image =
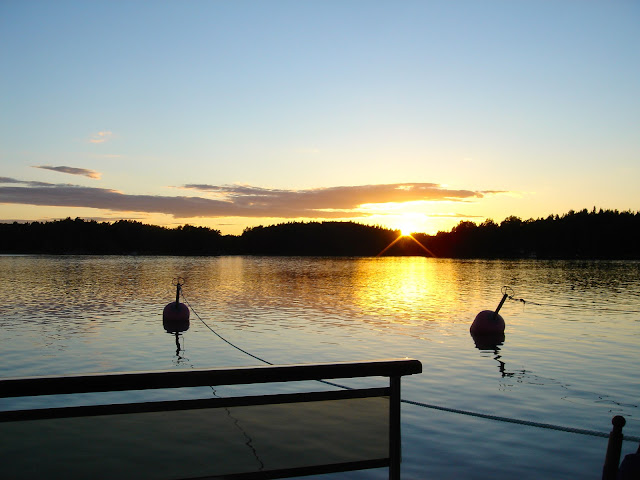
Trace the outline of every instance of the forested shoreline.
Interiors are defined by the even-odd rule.
[[[232,255],[399,256],[413,255],[449,258],[532,258],[555,259],[640,259],[640,212],[594,209],[526,220],[511,215],[499,224],[489,219],[479,224],[463,220],[449,232],[439,232],[434,235],[417,233],[402,238],[398,230],[349,222],[290,222],[277,225],[247,228],[241,235],[223,235],[218,230],[188,225],[172,228],[161,227],[124,219],[113,223],[70,218],[48,222],[0,223],[0,254],[192,255]]]

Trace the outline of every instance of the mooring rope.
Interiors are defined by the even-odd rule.
[[[503,295],[506,295],[508,300],[522,303],[524,305],[531,305],[545,307],[579,309],[583,309],[591,311],[597,311],[632,314],[639,314],[640,310],[629,310],[595,306],[597,305],[588,306],[564,304],[546,303],[540,303],[515,297],[513,289],[508,286],[503,286],[502,291]]]
[[[181,292],[182,297],[184,301],[189,307],[193,312],[196,316],[204,325],[207,328],[219,338],[228,344],[232,347],[249,356],[259,361],[269,365],[274,365],[274,364],[266,360],[254,355],[247,351],[234,344],[228,340],[218,333],[205,322],[195,310],[185,297],[183,292]]]
[[[609,433],[592,430],[561,426],[550,424],[511,418],[458,409],[431,404],[405,399],[401,399],[401,402],[424,408],[432,409],[479,418],[540,428],[597,437],[608,438]],[[228,340],[217,332],[204,321],[189,302],[181,290],[181,295],[185,303],[202,323],[208,329],[227,344],[241,352],[255,359],[268,365],[274,365],[274,364],[243,349]],[[324,380],[318,380],[318,382],[344,389],[351,390],[354,388]],[[640,436],[626,435],[625,433],[624,440],[640,442]]]
[[[219,338],[226,343],[232,347],[245,354],[255,359],[268,365],[274,365],[274,364],[243,349],[228,340],[218,333],[203,320],[186,298],[183,291],[181,291],[181,295],[184,301],[202,323],[207,328]],[[333,386],[345,389],[351,390],[352,388],[324,380],[318,380],[319,382]]]
[[[608,438],[610,434],[592,430],[561,426],[550,424],[530,421],[475,412],[452,408],[404,399],[401,399],[402,402],[426,408],[434,409],[448,412],[492,420],[529,426],[540,428],[547,429],[592,436]],[[636,441],[640,441],[640,436],[625,435],[623,440]]]

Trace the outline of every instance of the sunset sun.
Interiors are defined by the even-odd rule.
[[[401,225],[400,228],[400,232],[402,236],[411,236],[411,234],[415,232],[414,226],[409,224],[405,224],[407,225]]]
[[[424,232],[424,216],[411,213],[412,214],[404,214],[399,220],[398,224],[397,229],[399,229],[402,236],[409,236],[413,233]]]

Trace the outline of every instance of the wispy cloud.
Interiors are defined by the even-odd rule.
[[[46,182],[30,181],[25,181],[12,178],[8,177],[0,177],[0,184],[17,184],[26,185],[34,187],[43,186],[41,187],[50,186],[56,185],[51,183]]]
[[[192,184],[184,185],[183,188],[191,189],[209,193],[218,198],[225,199],[238,205],[259,208],[270,208],[281,209],[294,208],[300,210],[318,211],[328,209],[338,209],[351,210],[365,204],[419,201],[459,201],[476,198],[482,198],[487,192],[468,190],[449,189],[434,183],[403,183],[357,186],[346,186],[300,190],[269,189],[244,185],[220,185]]]
[[[215,197],[131,195],[109,189],[57,184],[38,184],[0,177],[0,184],[4,183],[10,186],[0,186],[0,203],[27,204],[49,206],[87,207],[122,212],[140,212],[169,214],[177,218],[202,217],[255,217],[310,218],[324,219],[364,217],[372,214],[359,209],[359,205],[391,202],[424,201],[459,201],[482,197],[486,194],[480,191],[446,189],[431,183],[413,183],[336,187],[300,190],[269,189],[247,185],[215,185],[197,184],[184,185],[183,188],[204,192]]]
[[[93,135],[92,136],[89,140],[90,143],[103,143],[107,141],[112,137],[113,133],[110,131],[100,131]]]
[[[99,179],[101,177],[101,173],[96,171],[82,168],[71,167],[67,166],[52,166],[45,165],[41,166],[34,166],[34,168],[38,168],[43,169],[50,170],[62,173],[85,176],[89,178],[95,179]]]

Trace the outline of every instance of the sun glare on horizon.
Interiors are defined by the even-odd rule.
[[[415,233],[415,231],[412,226],[401,226],[400,229],[401,236],[407,237],[405,236],[411,236],[412,233]]]
[[[411,236],[411,234],[420,232],[424,230],[424,225],[425,219],[424,215],[406,214],[401,217],[397,228],[400,230],[401,236]]]

